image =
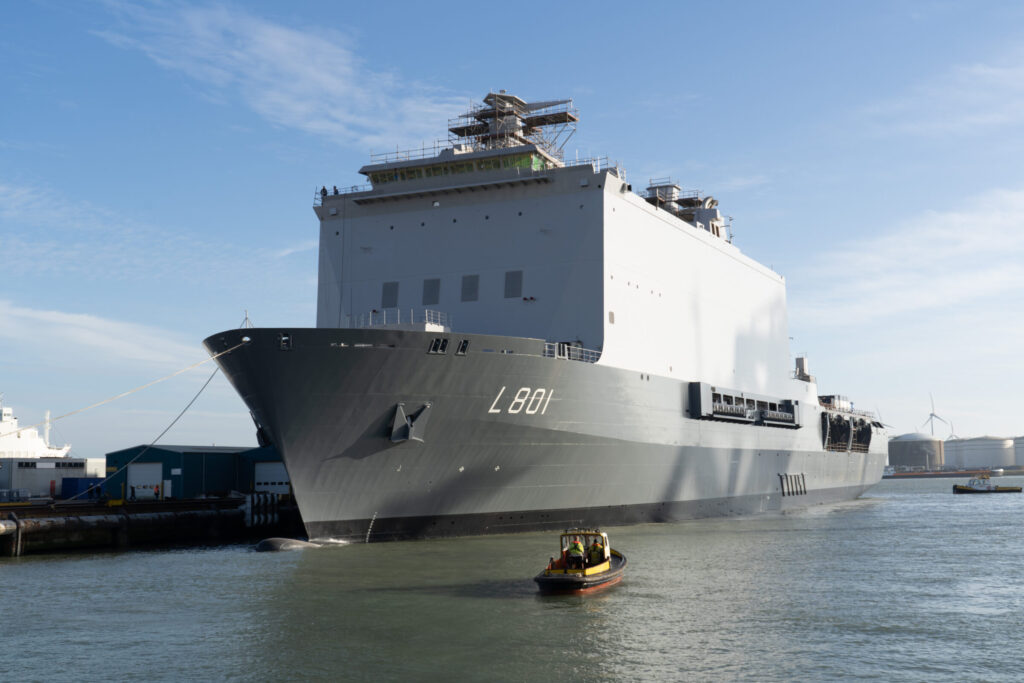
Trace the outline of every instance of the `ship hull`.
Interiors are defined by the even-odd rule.
[[[545,357],[543,341],[529,339],[389,330],[312,329],[290,330],[258,329],[223,332],[205,340],[213,353],[247,342],[217,359],[267,437],[281,451],[308,534],[313,539],[384,540],[678,520],[699,517],[752,514],[852,499],[879,481],[885,461],[884,439],[865,454],[822,451],[817,414],[804,416],[802,428],[792,429],[689,418],[687,382],[582,362]],[[435,338],[450,338],[446,353],[429,353]],[[469,343],[465,354],[455,353],[463,339]]]

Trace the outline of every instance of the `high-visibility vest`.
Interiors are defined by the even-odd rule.
[[[581,542],[577,541],[572,543],[571,543],[568,549],[568,554],[575,556],[584,556],[584,548]]]
[[[604,559],[604,550],[602,545],[596,544],[591,546],[590,550],[591,560],[596,562]]]

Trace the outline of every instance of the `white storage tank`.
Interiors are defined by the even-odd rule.
[[[1015,455],[1015,465],[1018,467],[1024,467],[1024,436],[1019,436],[1013,439]]]
[[[888,443],[889,465],[899,470],[903,469],[918,470],[937,470],[942,468],[946,461],[944,451],[944,443],[940,438],[920,433],[908,433],[891,438]]]
[[[1014,439],[1000,437],[985,436],[966,439],[950,439],[945,442],[945,451],[947,464],[952,467],[960,469],[976,469],[1012,467],[1015,463]]]

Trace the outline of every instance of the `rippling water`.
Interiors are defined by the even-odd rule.
[[[781,515],[609,529],[612,544],[630,559],[625,581],[601,593],[584,597],[540,597],[531,578],[554,552],[556,538],[542,533],[402,543],[345,545],[288,553],[256,553],[243,546],[0,560],[4,616],[0,623],[0,678],[7,680],[486,680],[490,681],[581,680],[1021,680],[1024,676],[1024,539],[1024,494],[953,496],[950,478],[924,481],[884,481],[860,501]]]

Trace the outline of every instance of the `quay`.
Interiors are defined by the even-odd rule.
[[[899,479],[910,480],[936,478],[959,478],[985,476],[1019,475],[1024,474],[1024,470],[1007,468],[991,469],[986,468],[982,469],[948,470],[934,470],[884,473],[882,479]]]
[[[273,494],[255,493],[244,496],[182,500],[113,501],[0,503],[0,557],[18,557],[29,553],[60,552],[77,549],[125,549],[138,546],[178,545],[202,545],[235,542],[254,542],[269,536],[304,536],[302,521],[295,503]]]

